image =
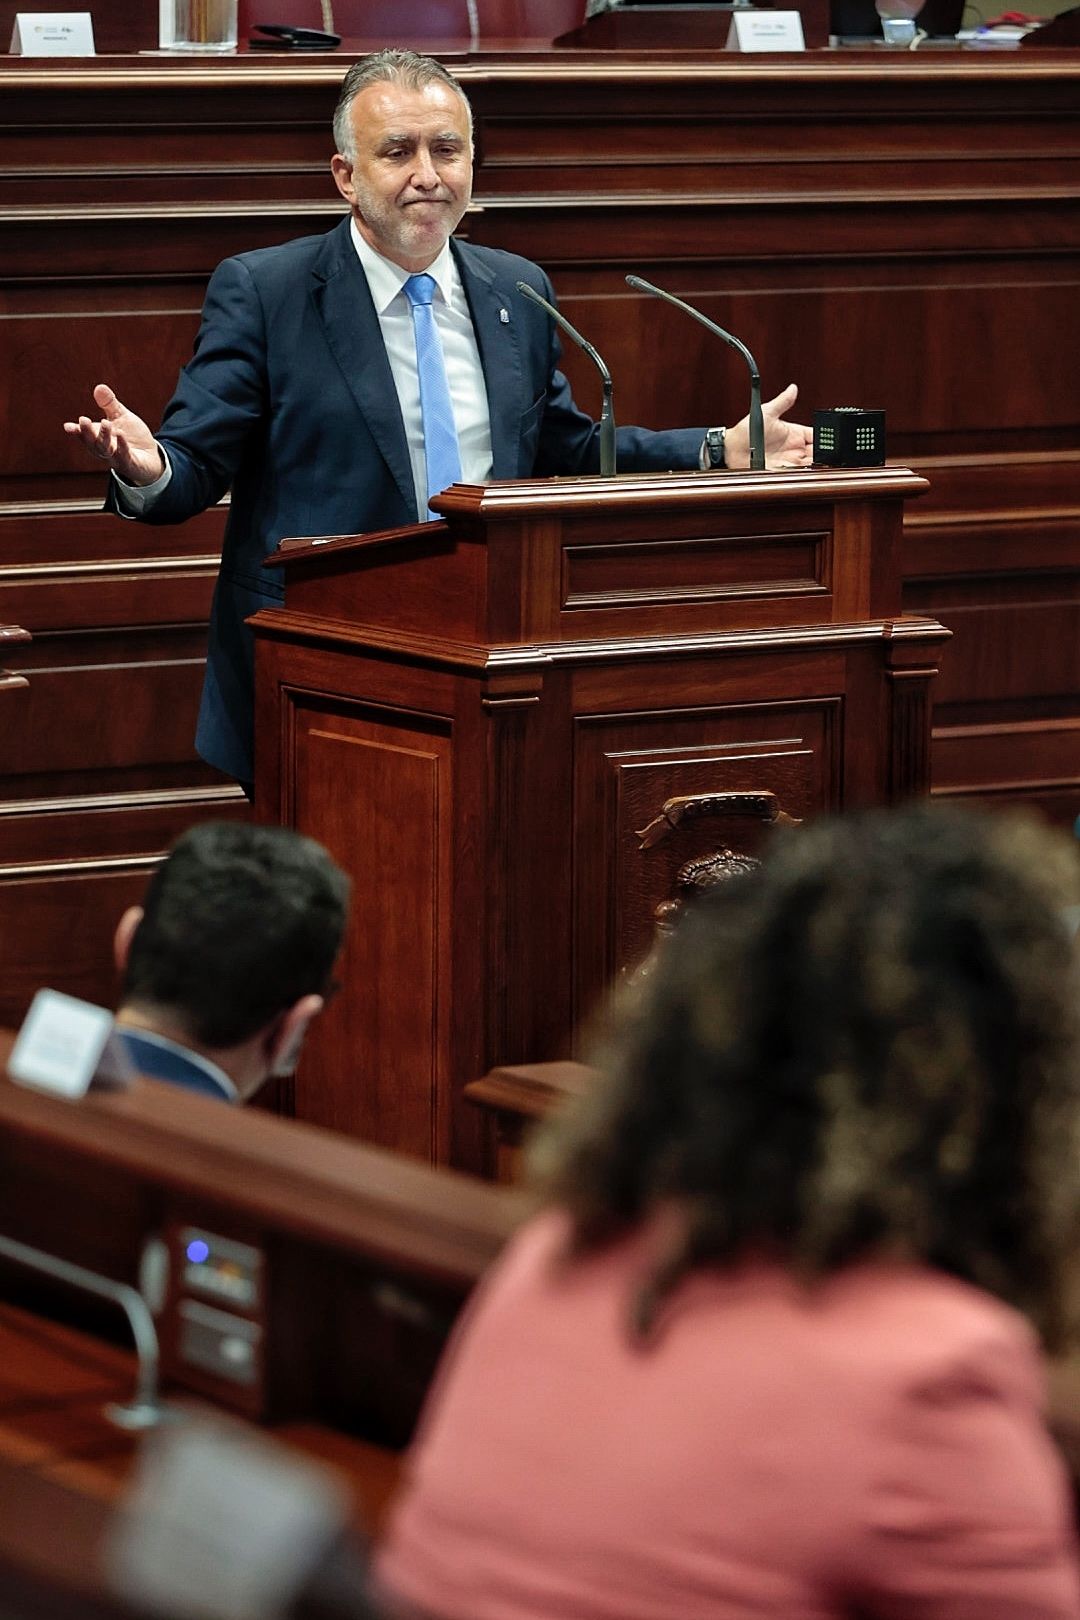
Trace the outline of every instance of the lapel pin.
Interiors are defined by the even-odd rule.
[[[510,323],[510,318],[508,310],[504,307],[500,307],[499,314],[500,322],[505,325]]]

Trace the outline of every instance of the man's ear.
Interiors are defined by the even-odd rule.
[[[299,1060],[301,1049],[310,1023],[322,1011],[325,1004],[323,996],[311,993],[301,998],[286,1011],[272,1028],[267,1054],[268,1073],[275,1077],[285,1077],[293,1073]]]
[[[357,203],[356,191],[352,181],[353,165],[349,160],[339,153],[335,153],[331,160],[331,170],[337,188],[342,196],[352,207],[356,207]]]
[[[142,907],[132,906],[124,912],[117,926],[114,936],[114,960],[118,971],[122,977],[126,971],[133,937],[143,918],[144,912]]]

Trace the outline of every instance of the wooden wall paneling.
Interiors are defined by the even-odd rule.
[[[1026,802],[1070,826],[1080,810],[1080,451],[1061,454],[1015,452],[1004,457],[939,458],[920,464],[931,480],[931,495],[909,516],[905,548],[905,606],[936,615],[953,630],[955,639],[936,690],[934,729],[934,783],[936,792],[995,803]]]
[[[195,525],[170,558],[151,555],[155,531],[110,520],[75,503],[23,503],[10,503],[0,515],[0,602],[17,609],[34,629],[34,641],[13,651],[28,688],[6,719],[0,799],[0,925],[9,946],[0,1017],[18,1023],[34,991],[44,983],[101,1004],[111,1004],[116,991],[111,948],[112,931],[124,907],[139,900],[147,877],[168,844],[196,817],[247,814],[235,788],[192,760],[191,743],[205,650],[205,620],[217,555],[201,552],[212,524]]]
[[[9,946],[0,1017],[18,1023],[33,993],[43,982],[97,1003],[111,1004],[116,991],[110,938],[122,909],[140,899],[147,876],[168,844],[199,816],[247,814],[235,788],[192,759],[192,737],[205,652],[205,622],[217,551],[201,552],[213,523],[196,524],[171,557],[152,555],[155,531],[117,523],[77,502],[21,502],[0,509],[0,600],[33,626],[34,641],[13,651],[28,689],[6,718],[0,798],[0,926]]]
[[[746,341],[758,361],[767,397],[793,379],[799,381],[803,416],[819,405],[858,403],[886,409],[890,455],[902,461],[928,453],[970,453],[1075,444],[1077,425],[1062,334],[1074,334],[1079,290],[1080,209],[1064,232],[1060,204],[1046,205],[1028,227],[1050,239],[1044,260],[1004,250],[992,209],[970,251],[944,245],[936,262],[924,254],[898,271],[896,263],[913,237],[924,237],[934,225],[909,204],[895,209],[889,231],[872,251],[865,239],[869,222],[853,207],[846,232],[833,205],[756,207],[741,239],[731,209],[711,204],[687,206],[627,203],[572,211],[558,204],[485,213],[483,240],[501,239],[549,268],[566,314],[595,344],[612,368],[619,419],[660,426],[736,419],[748,406],[748,382],[740,360],[688,319],[625,288],[622,273],[629,268],[690,301]],[[587,359],[564,351],[565,370],[585,407],[597,406],[599,385]],[[968,355],[980,353],[980,388],[969,387]],[[693,239],[693,267],[671,244]],[[605,243],[605,260],[593,263],[597,236]],[[1072,255],[1069,267],[1052,265],[1051,255]],[[1039,300],[1040,322],[1030,321],[1030,299]],[[912,364],[913,333],[920,335]]]
[[[155,221],[196,201],[238,210],[260,198],[272,208],[277,197],[326,203],[337,197],[328,169],[332,146],[329,124],[347,62],[339,58],[209,60],[174,56],[153,59],[60,64],[43,62],[3,63],[5,116],[4,161],[0,166],[0,199],[37,206],[27,217],[47,226],[52,221],[44,206],[69,219],[76,206],[103,205],[104,218],[123,214],[123,204],[150,201]]]
[[[1025,798],[1067,821],[1077,812],[1076,630],[1072,607],[1080,514],[1075,391],[1069,373],[1078,330],[1080,124],[1069,64],[1030,79],[925,64],[916,76],[858,83],[855,74],[826,86],[810,61],[787,82],[781,107],[758,78],[686,81],[678,113],[645,117],[648,137],[628,145],[624,136],[633,86],[612,80],[573,118],[539,87],[492,88],[484,127],[485,179],[492,191],[473,233],[502,238],[548,265],[566,310],[613,365],[620,418],[664,426],[687,420],[733,419],[745,406],[745,385],[736,363],[672,310],[640,306],[620,283],[628,266],[689,299],[751,344],[770,392],[792,376],[801,382],[801,408],[852,401],[887,409],[890,451],[938,475],[946,455],[954,482],[966,465],[977,483],[990,455],[1002,464],[992,490],[972,500],[978,523],[992,522],[998,555],[1008,532],[1023,551],[1056,543],[1056,582],[1027,580],[1027,610],[1003,605],[1002,567],[965,546],[969,576],[955,581],[957,642],[949,649],[935,713],[934,768],[937,791]],[[946,590],[912,576],[904,604],[951,622]],[[589,364],[574,351],[565,366],[581,399],[592,402],[597,387]],[[561,166],[557,187],[543,187],[534,158],[549,147]],[[906,514],[913,536],[927,532],[918,503]],[[955,516],[941,536],[954,546],[965,532]],[[525,210],[517,189],[542,191]],[[1050,465],[1055,451],[1065,459],[1061,476]]]
[[[213,266],[232,251],[297,235],[295,215],[282,227],[268,219],[253,229],[240,222],[177,220],[148,234],[145,220],[104,221],[100,236],[88,243],[70,219],[61,230],[16,230],[5,258],[0,327],[13,377],[34,383],[5,401],[3,425],[13,436],[0,470],[0,502],[21,504],[36,499],[43,520],[62,516],[61,501],[84,500],[88,519],[104,498],[105,480],[79,443],[62,434],[62,421],[93,411],[92,390],[97,382],[109,381],[123,401],[155,424],[173,390],[179,370],[190,355],[206,283]],[[167,251],[180,263],[155,286],[155,267]],[[51,287],[52,267],[65,265],[63,285]],[[130,292],[129,282],[144,282],[137,295]],[[159,533],[156,546],[164,550],[169,538]],[[73,247],[79,251],[78,275],[72,258]],[[119,267],[126,281],[114,281]],[[320,222],[332,224],[336,213]]]

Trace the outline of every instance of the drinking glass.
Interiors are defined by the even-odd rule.
[[[218,53],[235,51],[237,47],[237,22],[238,0],[173,0],[173,50]]]

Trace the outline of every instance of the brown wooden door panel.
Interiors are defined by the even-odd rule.
[[[838,695],[799,704],[783,700],[686,711],[660,708],[612,715],[577,715],[575,722],[575,1017],[584,1018],[612,978],[635,967],[654,944],[656,907],[672,897],[679,868],[728,846],[751,856],[770,833],[755,815],[715,816],[687,823],[656,847],[644,848],[641,833],[675,796],[769,790],[783,811],[799,820],[834,806],[838,780],[843,701]]]
[[[296,826],[317,836],[353,878],[353,900],[341,970],[352,992],[312,1034],[297,1087],[296,1110],[299,1117],[431,1159],[448,1124],[438,1117],[438,1077],[446,1068],[446,1009],[439,997],[448,944],[452,797],[451,732],[404,712],[376,711],[361,703],[322,702],[306,693],[292,692],[289,710]],[[348,1050],[352,1058],[346,1069],[319,1058],[324,1051]],[[304,1074],[322,1075],[320,1085],[305,1089]]]

